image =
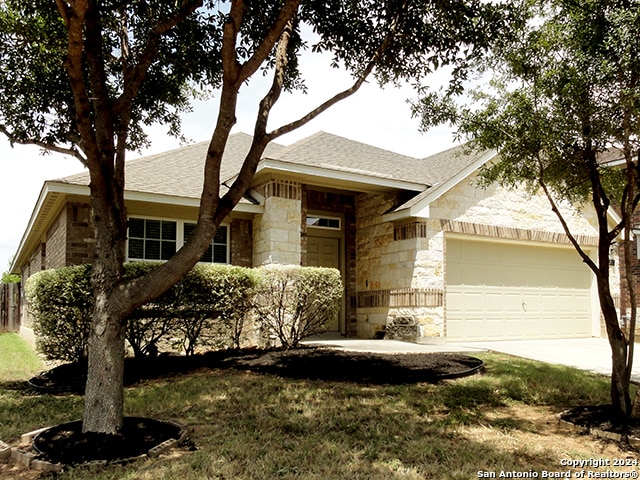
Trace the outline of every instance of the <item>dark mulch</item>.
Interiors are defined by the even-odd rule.
[[[125,417],[122,431],[117,435],[111,435],[91,433],[82,433],[82,425],[81,421],[72,422],[58,425],[42,432],[34,439],[33,446],[40,458],[51,462],[72,465],[95,461],[127,461],[146,454],[152,448],[167,440],[179,438],[181,429],[177,425],[147,418],[133,417]]]
[[[561,418],[566,421],[575,425],[591,430],[599,430],[605,432],[617,433],[625,437],[629,437],[640,438],[640,419],[616,418],[613,412],[612,405],[596,405],[594,406],[581,406],[572,408],[562,414]]]
[[[477,373],[483,366],[483,362],[476,358],[460,354],[425,353],[417,354],[394,354],[360,353],[317,348],[265,352],[235,357],[230,363],[235,368],[244,369],[291,378],[352,382],[370,384],[403,384],[424,382],[435,383],[445,379],[457,378]]]
[[[334,381],[346,381],[370,384],[396,384],[426,382],[434,383],[446,379],[468,375],[478,372],[484,363],[476,358],[459,354],[424,353],[418,354],[389,354],[348,352],[331,349],[310,347],[290,350],[264,350],[256,349],[216,351],[189,356],[162,355],[156,358],[139,360],[128,358],[125,364],[125,385],[132,385],[142,380],[179,375],[207,368],[232,368],[292,378],[301,378]],[[32,378],[29,383],[37,392],[58,393],[82,393],[86,379],[86,365],[72,363],[59,366]]]

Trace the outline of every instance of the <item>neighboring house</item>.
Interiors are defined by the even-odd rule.
[[[424,159],[409,157],[322,132],[287,146],[270,144],[259,166],[250,191],[221,226],[204,260],[246,266],[259,266],[269,262],[339,268],[346,288],[339,320],[329,329],[353,337],[372,338],[385,336],[416,341],[526,339],[600,336],[600,318],[597,292],[592,274],[569,244],[545,197],[497,187],[477,188],[475,180],[479,168],[494,158],[493,152],[469,155],[458,147]],[[196,221],[206,142],[127,162],[125,195],[130,223],[127,251],[130,260],[166,260],[184,241]],[[45,183],[11,268],[25,279],[38,270],[91,261],[93,240],[87,172]],[[569,224],[585,249],[594,254],[598,237],[588,208],[581,211],[563,205]],[[252,137],[237,133],[231,136],[223,161],[223,187],[234,179]],[[25,316],[22,329],[28,332],[29,320]]]

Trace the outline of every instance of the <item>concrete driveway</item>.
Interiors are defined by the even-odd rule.
[[[606,338],[579,338],[575,339],[534,340],[461,343],[457,345],[466,348],[474,348],[498,352],[549,363],[563,365],[605,375],[610,376],[612,363],[611,356],[611,349]],[[636,353],[640,350],[640,344],[635,343],[634,363],[631,378],[632,382],[640,383],[640,353]]]
[[[398,353],[459,352],[469,353],[487,351],[493,351],[554,364],[563,365],[609,376],[611,372],[611,350],[607,339],[601,338],[590,338],[546,340],[530,340],[483,342],[448,343],[432,345],[428,344],[419,344],[389,340],[364,340],[335,337],[333,338],[314,338],[304,343],[308,344],[328,346],[345,350],[365,352]],[[633,382],[640,383],[640,353],[636,353],[631,378]],[[636,344],[635,351],[640,350],[640,344]]]

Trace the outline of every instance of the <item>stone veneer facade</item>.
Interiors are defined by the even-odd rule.
[[[272,263],[301,265],[301,235],[302,213],[301,206],[302,190],[299,182],[270,179],[268,182],[254,189],[264,197],[264,211],[262,215],[255,218],[253,224],[253,265],[257,266]]]
[[[560,222],[551,210],[547,198],[540,194],[530,194],[522,190],[509,190],[495,186],[485,189],[478,188],[471,177],[454,187],[429,205],[428,218],[416,218],[394,224],[382,221],[382,215],[393,207],[398,199],[392,195],[358,195],[357,200],[357,332],[360,337],[381,337],[433,341],[446,335],[445,316],[445,280],[446,238],[451,234],[500,239],[507,241],[543,244],[568,243]],[[578,215],[565,204],[559,206],[572,232],[585,247],[593,249],[597,243],[595,219],[583,211]],[[617,279],[617,259],[611,273],[613,279]],[[620,287],[614,280],[614,292]]]
[[[388,194],[379,195],[363,194],[357,197],[357,262],[358,336],[367,338],[376,337],[398,338],[408,340],[415,340],[419,338],[442,336],[444,315],[443,306],[444,277],[442,240],[437,234],[436,223],[430,220],[411,220],[395,224],[382,221],[382,215],[397,203],[398,197]]]

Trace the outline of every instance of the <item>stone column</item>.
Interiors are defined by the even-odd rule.
[[[257,266],[270,263],[301,265],[301,225],[302,221],[301,186],[299,182],[276,179],[272,179],[255,190],[264,197],[264,212],[261,216],[254,219],[253,238],[253,265]]]

